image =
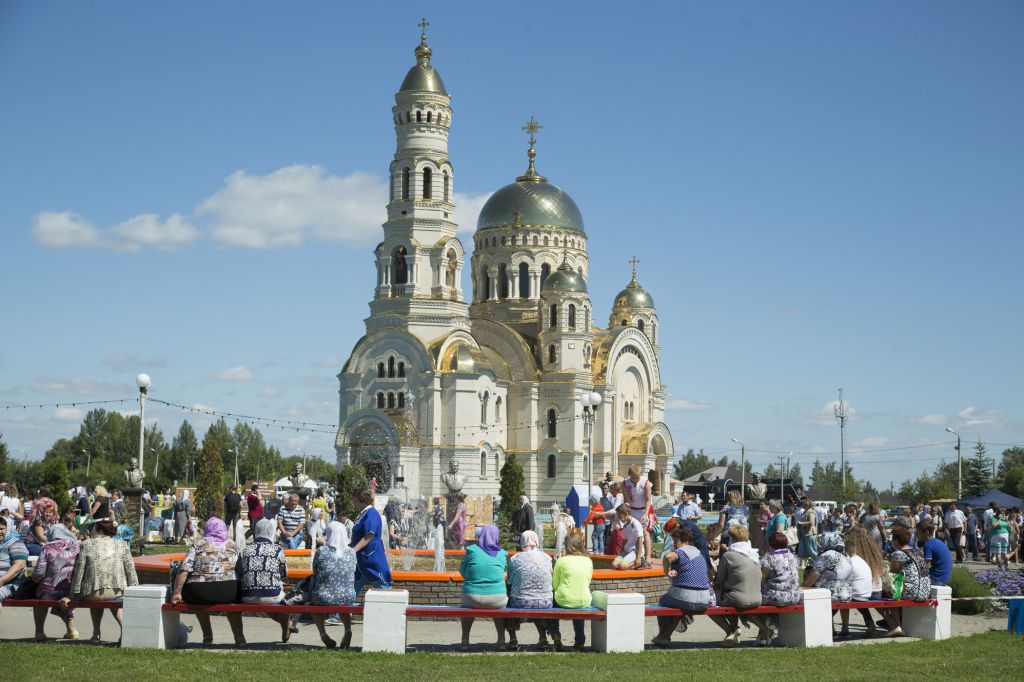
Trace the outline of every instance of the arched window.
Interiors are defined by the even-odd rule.
[[[397,366],[397,377],[405,377],[405,362],[399,362]]]
[[[526,299],[529,297],[530,290],[529,273],[529,267],[526,262],[522,262],[519,266],[518,289],[519,287],[519,298]]]
[[[489,392],[485,391],[481,399],[481,425],[485,425],[488,423],[487,418],[488,407],[489,397]]]
[[[458,259],[456,254],[453,249],[449,249],[446,256],[448,261],[447,265],[445,285],[449,287],[455,287],[455,282],[456,272],[458,265]]]
[[[506,263],[499,264],[498,281],[499,287],[498,298],[505,299],[509,298],[509,285],[510,283]]]
[[[546,236],[544,236],[543,239],[543,244],[544,246],[548,246],[549,244],[549,238]]]
[[[549,327],[554,329],[557,325],[558,319],[558,308],[557,304],[551,304],[549,310]]]
[[[555,345],[550,345],[548,349],[548,360],[549,364],[555,364],[557,360],[557,353]]]
[[[408,200],[410,195],[410,169],[406,167],[403,169],[402,180],[402,200]]]
[[[379,392],[376,397],[377,408],[382,410],[385,406],[385,397],[383,392]]]
[[[502,408],[503,404],[502,397],[498,396],[495,401],[495,422],[502,422]]]
[[[401,392],[397,394],[397,408],[405,408],[405,394]]]
[[[542,265],[541,270],[539,284],[542,290],[544,284],[546,280],[550,274],[551,269],[549,264],[546,263]]]
[[[405,117],[406,123],[411,122],[411,113],[407,111]]]
[[[427,122],[430,123],[432,122],[432,112],[428,112],[427,115]]]
[[[639,331],[644,332],[645,330],[645,324],[643,320],[638,320],[637,325],[637,329],[638,327]]]
[[[554,408],[547,411],[547,438],[557,438],[557,414]]]
[[[500,241],[501,245],[502,246],[506,246],[506,244],[507,238],[503,236]]]
[[[393,276],[392,283],[396,285],[400,285],[408,283],[408,264],[406,258],[407,253],[405,247],[399,246],[394,251],[392,257]]]
[[[621,324],[621,326],[628,326],[628,322],[626,319],[622,319]]]
[[[555,478],[557,473],[556,468],[556,458],[554,454],[550,454],[547,459],[547,478]]]
[[[394,393],[388,393],[387,400],[387,404],[388,408],[395,408],[396,404],[396,398]]]
[[[538,236],[536,235],[534,235],[532,239],[532,244],[533,246],[537,246],[538,244]]]
[[[568,307],[568,324],[569,328],[574,329],[576,328],[576,309],[575,305],[570,303]]]
[[[377,364],[377,374],[378,378],[385,378],[385,366],[383,362]]]
[[[417,123],[423,122],[422,121],[422,112],[417,110],[416,115],[416,119]]]
[[[448,204],[449,201],[449,175],[446,169],[443,173],[443,201]]]
[[[487,462],[487,454],[485,451],[481,451],[480,456],[480,476],[482,477],[486,476]]]
[[[432,172],[430,168],[423,168],[423,199],[432,199]]]
[[[395,378],[395,360],[393,356],[388,359],[388,363],[387,372],[388,378]]]

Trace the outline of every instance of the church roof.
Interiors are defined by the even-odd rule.
[[[430,63],[432,51],[426,43],[425,33],[414,52],[417,58],[417,64],[410,69],[400,87],[400,92],[422,91],[438,93],[444,95],[448,94],[439,73]]]
[[[547,182],[517,181],[501,188],[490,197],[479,214],[477,229],[482,230],[490,228],[523,226],[534,227],[549,227],[578,232],[584,232],[584,226],[581,214],[574,200],[558,186]]]
[[[556,271],[547,277],[542,287],[542,291],[547,292],[551,291],[574,292],[587,293],[587,286],[583,276],[573,269],[565,258],[562,263]]]

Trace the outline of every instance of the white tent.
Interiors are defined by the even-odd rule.
[[[280,489],[291,489],[293,485],[289,477],[283,477],[275,482],[274,487]],[[317,481],[310,479],[303,484],[304,487],[315,491],[318,487]]]

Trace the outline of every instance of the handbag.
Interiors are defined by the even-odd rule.
[[[901,600],[904,583],[904,576],[901,574],[897,574],[893,576],[892,583],[892,600]]]
[[[797,531],[795,527],[790,526],[783,531],[787,539],[789,545],[795,545],[799,543],[799,539]]]

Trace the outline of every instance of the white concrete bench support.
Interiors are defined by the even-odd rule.
[[[829,590],[815,588],[803,590],[804,604],[804,612],[786,613],[779,613],[779,637],[786,646],[799,647],[815,647],[832,646],[832,613],[831,594]]]
[[[121,643],[122,648],[152,648],[156,649],[171,648],[177,645],[178,631],[178,613],[166,614],[161,610],[167,595],[167,587],[160,585],[139,585],[125,588],[123,599],[123,625]],[[170,623],[166,616],[175,616]]]
[[[938,602],[937,606],[903,607],[902,627],[906,636],[929,640],[944,640],[951,637],[951,601],[952,595],[951,588],[947,586],[933,586],[929,597]]]
[[[592,638],[595,649],[601,652],[640,652],[644,651],[645,615],[645,600],[643,594],[621,591],[594,591],[592,606],[605,612],[607,618],[603,621],[592,621]]]
[[[407,623],[406,612],[409,602],[409,591],[396,589],[380,590],[371,589],[366,592],[363,619],[363,651],[376,652],[405,653],[407,641]]]

